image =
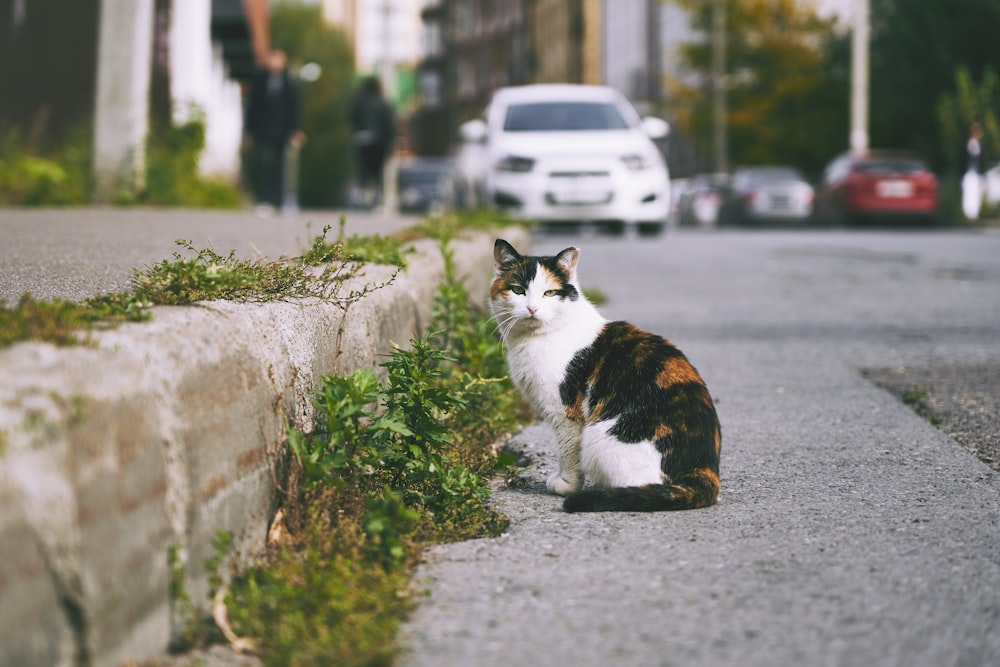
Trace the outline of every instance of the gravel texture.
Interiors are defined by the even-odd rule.
[[[865,370],[863,374],[878,385],[896,395],[905,403],[992,468],[1000,472],[1000,364],[978,364],[974,365],[939,365],[928,367],[900,367]]]

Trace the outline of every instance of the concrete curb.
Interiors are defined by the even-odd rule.
[[[311,419],[311,397],[322,376],[378,366],[394,343],[403,344],[428,325],[436,288],[444,274],[437,241],[421,241],[393,286],[373,292],[344,311],[331,305],[206,303],[191,307],[156,307],[153,321],[95,334],[95,347],[59,348],[45,344],[22,344],[0,351],[0,666],[111,665],[161,654],[178,628],[170,596],[171,575],[167,554],[175,548],[184,567],[184,585],[192,600],[205,602],[208,590],[204,561],[214,554],[213,540],[220,530],[232,533],[234,550],[244,559],[263,546],[276,495],[271,465],[285,442],[286,420],[307,428]],[[457,267],[474,299],[485,299],[492,265],[492,235],[476,232],[452,243]],[[360,282],[384,281],[391,269],[368,266]],[[528,244],[528,232],[511,228],[503,233],[520,245]]]

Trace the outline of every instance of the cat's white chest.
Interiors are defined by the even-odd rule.
[[[574,327],[526,336],[510,342],[508,346],[508,361],[513,382],[538,411],[547,416],[564,413],[559,391],[559,387],[564,378],[567,366],[577,352],[592,343],[604,322],[600,320],[593,320]]]

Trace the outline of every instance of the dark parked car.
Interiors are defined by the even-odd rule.
[[[446,190],[454,164],[452,158],[440,157],[420,157],[410,159],[399,166],[397,174],[397,185],[400,211],[418,213],[434,211],[443,207],[446,200]]]
[[[674,189],[677,193],[677,199],[672,214],[678,225],[684,226],[711,227],[716,225],[727,187],[728,175],[724,174],[702,174],[683,181],[677,181]]]
[[[841,224],[877,220],[901,219],[908,220],[931,220],[937,212],[939,197],[937,178],[920,158],[910,153],[891,151],[871,151],[863,153],[846,153],[833,160],[824,171],[821,183],[817,190],[815,213],[817,220],[824,223]]]
[[[797,223],[809,220],[811,216],[814,196],[813,187],[796,168],[780,166],[738,168],[734,173],[719,215],[719,224],[738,224],[788,222]]]

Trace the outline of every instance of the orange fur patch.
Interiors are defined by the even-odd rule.
[[[654,438],[657,440],[667,437],[673,434],[673,429],[668,425],[664,423],[660,423],[656,428],[654,432]]]
[[[657,376],[656,382],[659,387],[665,389],[678,384],[682,384],[693,383],[702,384],[701,378],[691,364],[682,358],[671,359],[664,363],[664,367]]]
[[[583,421],[584,417],[582,408],[583,394],[578,394],[573,404],[565,407],[565,413],[568,419],[575,421]]]

